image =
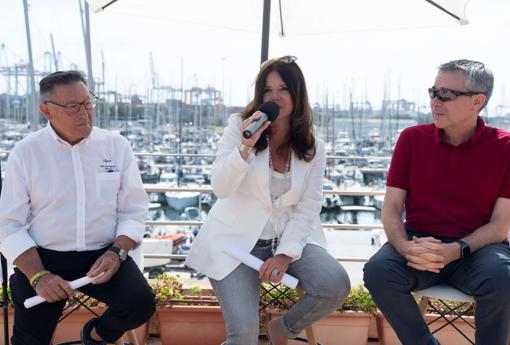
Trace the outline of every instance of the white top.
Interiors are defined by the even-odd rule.
[[[270,168],[270,193],[273,204],[273,212],[269,220],[266,224],[260,237],[262,240],[272,239],[278,237],[282,234],[289,217],[290,211],[289,207],[278,206],[277,199],[283,195],[291,189],[291,177],[289,173],[285,174],[280,173]]]
[[[16,144],[9,156],[0,201],[0,250],[10,262],[14,261],[18,256],[30,248],[36,246],[59,251],[76,251],[95,250],[108,246],[120,235],[125,235],[137,242],[142,240],[149,199],[145,193],[136,161],[128,141],[118,134],[94,127],[90,135],[74,146],[62,140],[49,124],[44,128],[31,134]]]

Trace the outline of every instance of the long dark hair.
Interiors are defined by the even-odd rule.
[[[267,61],[262,65],[255,82],[255,92],[254,99],[249,103],[241,114],[242,118],[245,119],[252,115],[259,107],[263,102],[264,91],[268,75],[272,72],[277,72],[288,87],[293,104],[293,109],[290,115],[290,128],[289,135],[283,146],[289,145],[298,157],[308,162],[314,158],[315,154],[315,138],[313,128],[313,124],[312,111],[309,103],[305,80],[302,71],[295,62],[295,58],[289,60],[289,57],[282,57]],[[268,141],[267,137],[270,129],[267,128],[254,146],[257,153],[266,149],[268,145]]]

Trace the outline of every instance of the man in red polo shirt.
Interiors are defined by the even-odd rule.
[[[502,130],[486,126],[479,113],[486,105],[492,93],[494,79],[492,73],[483,63],[467,60],[456,60],[441,65],[433,86],[429,89],[430,103],[434,123],[409,127],[401,133],[395,148],[388,176],[382,218],[388,241],[364,266],[364,281],[379,308],[390,323],[404,345],[434,345],[439,344],[429,331],[410,292],[445,282],[474,297],[476,302],[476,344],[507,345],[510,337],[510,247],[506,239],[510,224],[510,134]],[[402,222],[404,206],[406,217]]]

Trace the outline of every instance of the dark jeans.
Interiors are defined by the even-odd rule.
[[[127,260],[122,263],[117,273],[107,283],[98,285],[90,284],[78,289],[82,292],[107,304],[108,308],[98,321],[96,325],[97,333],[108,342],[112,342],[121,337],[125,331],[138,327],[151,317],[155,310],[154,295],[146,280],[133,260],[128,256]],[[16,268],[15,272],[11,278],[10,283],[15,311],[13,334],[11,341],[13,345],[49,345],[66,300],[51,303],[43,303],[29,309],[24,308],[23,302],[36,294],[25,275]],[[105,252],[106,248],[101,250],[80,252],[61,252],[38,248],[38,251],[45,268],[67,280],[73,280],[84,276],[98,257]]]
[[[476,303],[475,319],[476,329],[475,336],[477,345],[508,345],[510,334],[510,248],[507,241],[497,244],[489,245],[473,253],[469,258],[457,260],[449,264],[438,273],[416,270],[406,265],[406,260],[395,250],[391,244],[387,243],[364,265],[364,278],[365,284],[377,305],[393,328],[404,345],[431,345],[435,342],[420,313],[417,303],[411,295],[411,291],[427,288],[444,282],[449,284],[466,294],[474,296]],[[425,236],[414,232],[408,231],[408,235]],[[448,243],[452,239],[443,239]]]

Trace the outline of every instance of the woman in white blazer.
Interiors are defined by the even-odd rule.
[[[280,282],[286,272],[299,279],[299,286],[306,292],[282,319],[270,321],[268,332],[273,345],[287,344],[288,338],[293,338],[302,330],[340,306],[350,290],[349,278],[342,266],[325,250],[325,240],[319,217],[322,204],[322,188],[325,165],[325,144],[314,136],[312,115],[303,74],[295,61],[295,57],[287,56],[267,61],[262,65],[255,84],[255,95],[242,114],[235,114],[230,117],[221,139],[212,172],[212,188],[218,199],[210,211],[206,221],[192,245],[186,264],[209,277],[222,309],[227,331],[226,345],[257,345],[259,326],[259,288],[262,280]],[[269,101],[276,102],[280,113],[273,122],[268,121],[248,140],[241,133],[254,121],[262,116],[258,106]],[[222,251],[228,245],[233,245],[260,258],[264,262],[259,273]]]

